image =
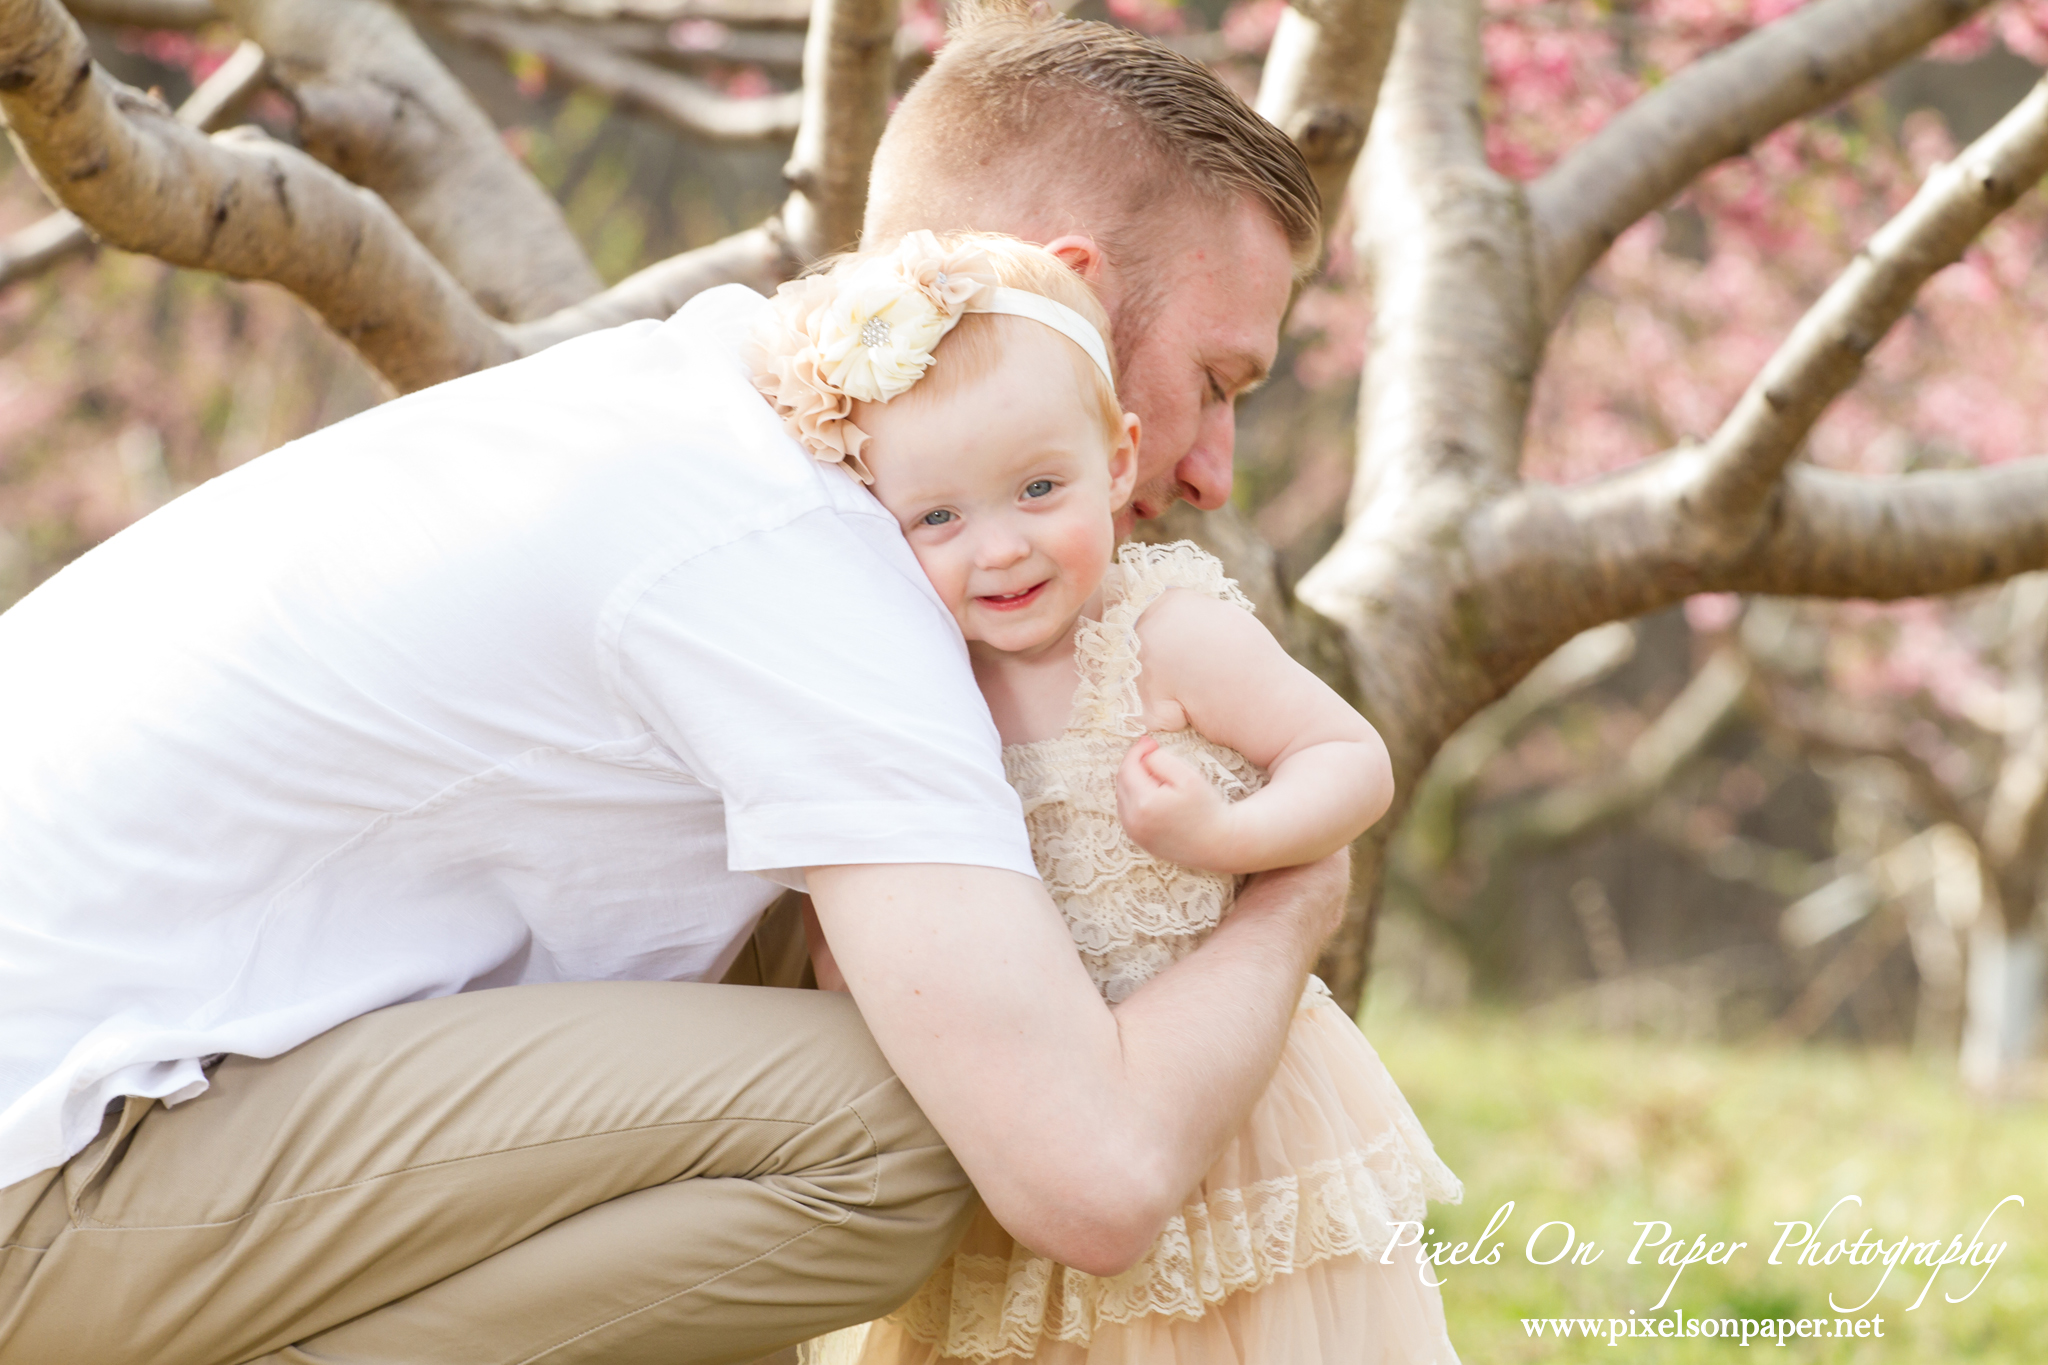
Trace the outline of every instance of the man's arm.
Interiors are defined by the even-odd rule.
[[[1038,881],[998,869],[950,865],[851,865],[811,869],[808,884],[832,953],[883,1052],[950,1146],[998,1221],[1034,1251],[1093,1274],[1115,1274],[1135,1262],[1226,1145],[1271,1077],[1306,975],[1321,945],[1337,927],[1348,882],[1348,851],[1311,865],[1263,874],[1248,885],[1221,926],[1194,955],[1163,972],[1113,1011],[1104,1005],[1084,970],[1061,918]]]

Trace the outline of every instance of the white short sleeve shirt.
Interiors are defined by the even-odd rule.
[[[707,292],[666,323],[634,323],[384,405],[212,480],[90,552],[0,617],[0,1188],[63,1161],[91,1139],[107,1102],[122,1093],[183,1099],[205,1088],[200,1059],[215,1053],[273,1056],[371,1008],[482,987],[557,980],[717,978],[777,889],[814,865],[885,862],[978,864],[1034,875],[1018,807],[958,632],[885,511],[844,473],[809,460],[750,385],[738,349],[766,301],[737,285]]]

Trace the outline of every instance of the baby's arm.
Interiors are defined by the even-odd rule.
[[[1180,718],[1210,740],[1236,749],[1268,774],[1267,785],[1243,801],[1230,803],[1190,765],[1165,753],[1149,735],[1134,742],[1117,775],[1119,815],[1134,841],[1157,857],[1219,872],[1248,873],[1312,862],[1346,846],[1388,810],[1394,789],[1386,747],[1373,727],[1322,682],[1291,659],[1250,612],[1191,591],[1171,590],[1145,612],[1138,625],[1143,666],[1138,683],[1150,717]]]

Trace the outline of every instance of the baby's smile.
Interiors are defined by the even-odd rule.
[[[1029,605],[1037,599],[1050,580],[1039,582],[1028,588],[1010,594],[978,596],[975,600],[980,605],[988,609],[1002,611],[1016,610]]]

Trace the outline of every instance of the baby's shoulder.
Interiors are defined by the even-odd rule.
[[[1195,589],[1172,587],[1161,593],[1133,623],[1140,654],[1139,691],[1148,712],[1180,703],[1221,683],[1278,647],[1272,636],[1250,611],[1232,602]]]
[[[1199,589],[1183,586],[1173,586],[1164,589],[1146,605],[1132,626],[1142,644],[1148,646],[1172,647],[1235,632],[1245,626],[1263,632],[1252,613],[1235,603]]]

